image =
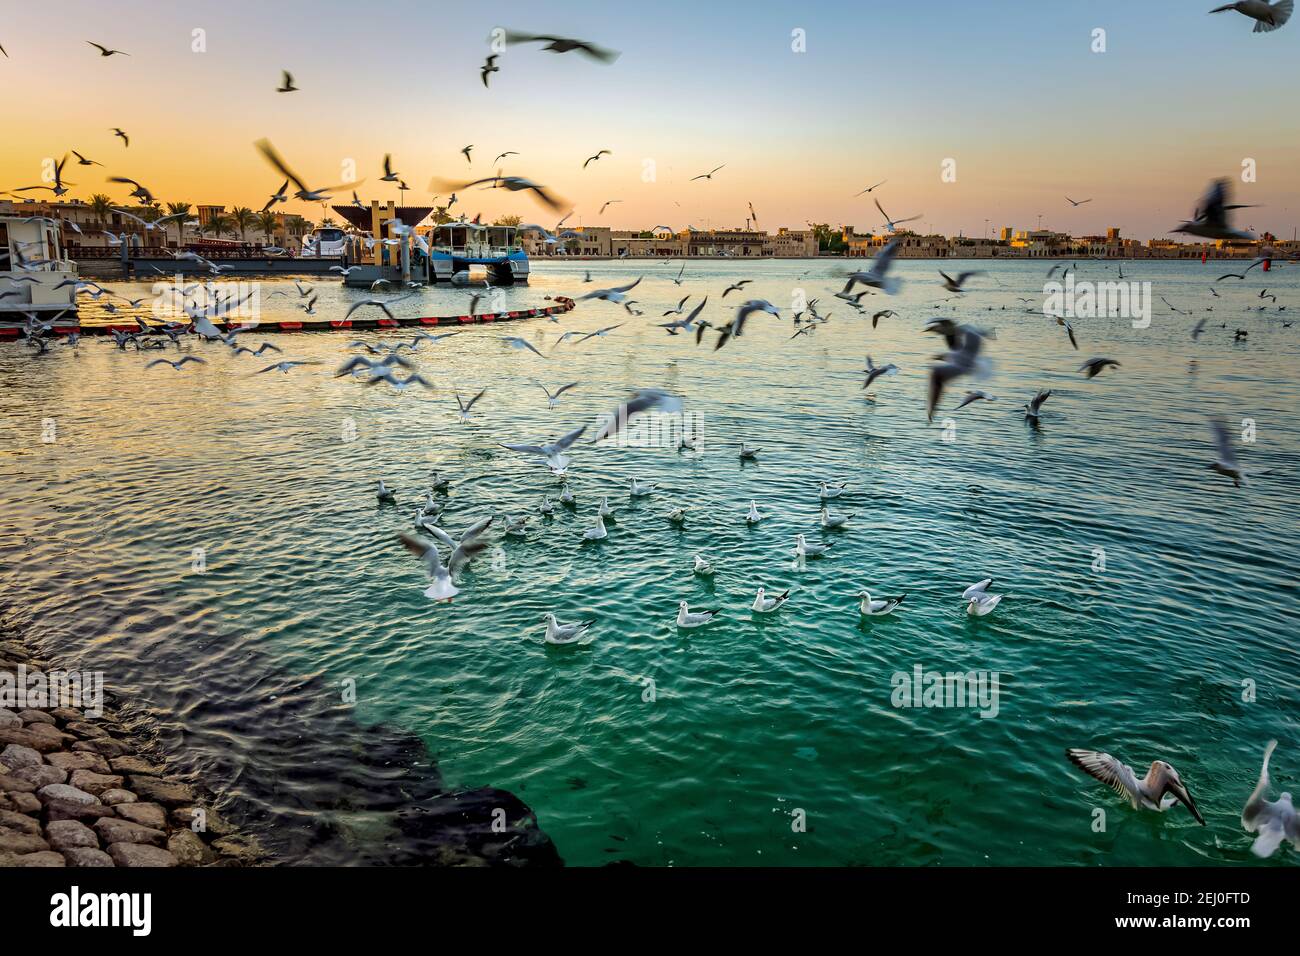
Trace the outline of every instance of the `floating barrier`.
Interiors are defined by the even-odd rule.
[[[505,321],[543,317],[567,313],[575,307],[575,300],[558,296],[551,300],[556,304],[547,307],[472,315],[434,316],[417,317],[332,320],[328,319],[299,321],[259,322],[248,329],[258,334],[347,330],[373,330],[405,327],[453,325]],[[110,334],[114,332],[140,333],[138,324],[118,324],[83,326],[75,324],[53,325],[54,334],[65,335],[77,332],[83,335]],[[21,334],[21,327],[0,327],[0,340],[17,339]],[[213,322],[219,327],[227,327],[231,323]]]

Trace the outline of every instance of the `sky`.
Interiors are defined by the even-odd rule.
[[[105,167],[67,166],[72,199],[103,191],[126,204],[129,187],[106,184],[105,175],[132,176],[163,200],[261,207],[282,181],[252,145],[266,136],[311,187],[339,185],[354,165],[361,199],[398,199],[396,187],[378,181],[385,152],[408,184],[407,205],[429,204],[431,180],[489,177],[496,154],[516,150],[498,168],[548,186],[575,209],[568,225],[742,227],[752,202],[761,228],[803,228],[808,221],[880,231],[874,196],[895,219],[919,214],[913,228],[950,234],[1044,227],[1083,236],[1118,225],[1129,238],[1167,237],[1214,177],[1232,178],[1243,225],[1290,239],[1300,219],[1300,131],[1287,93],[1300,53],[1300,18],[1271,34],[1252,34],[1253,21],[1191,0],[986,0],[770,2],[419,2],[62,0],[57,20],[43,4],[10,4],[0,22],[0,88],[8,93],[0,142],[0,190],[40,184],[43,161],[76,149]],[[478,73],[497,27],[581,38],[621,53],[612,66],[522,43],[508,45],[486,90]],[[558,217],[524,193],[462,189],[456,210],[553,225]],[[320,206],[294,202],[279,208],[320,220]],[[299,92],[276,94],[283,68],[293,73]],[[103,59],[87,39],[131,54]],[[1255,160],[1256,182],[1241,182],[1243,160]],[[602,148],[613,152],[583,170],[582,161]],[[942,179],[944,160],[955,160],[955,182]],[[1105,52],[1093,52],[1096,29],[1105,30]],[[109,131],[116,125],[131,135],[129,148]],[[852,195],[881,179],[888,182],[866,197]],[[724,163],[712,181],[689,179]],[[793,50],[795,30],[803,31],[805,51]],[[473,143],[472,165],[458,151]],[[1093,201],[1073,208],[1064,196]]]

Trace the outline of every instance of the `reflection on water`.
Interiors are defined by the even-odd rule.
[[[1252,861],[1238,819],[1268,737],[1295,738],[1295,509],[1297,336],[1284,313],[1251,311],[1258,287],[1207,293],[1217,266],[1184,261],[1124,264],[1185,315],[1157,305],[1150,329],[1117,318],[1073,321],[1081,349],[1019,299],[1041,300],[1046,262],[981,263],[964,299],[944,302],[933,262],[900,262],[903,294],[863,304],[898,311],[875,328],[836,298],[844,262],[689,262],[680,288],[676,263],[536,262],[532,285],[503,290],[507,309],[647,276],[634,293],[643,317],[595,301],[557,319],[468,328],[414,356],[437,390],[396,392],[329,375],[351,339],[396,341],[395,332],[267,336],[285,354],[252,359],[215,344],[185,343],[208,364],[145,369],[151,357],[90,339],[34,359],[22,344],[0,344],[1,554],[9,617],[56,651],[104,670],[110,687],[147,701],[184,766],[247,808],[293,860],[396,860],[438,826],[418,806],[445,788],[503,787],[528,804],[567,862],[666,864],[1163,864]],[[536,505],[560,488],[542,464],[498,445],[549,439],[594,419],[641,386],[684,394],[702,433],[699,451],[577,446],[571,471],[577,507],[538,517]],[[421,567],[397,542],[434,469],[452,479],[444,525],[459,530],[486,513],[533,514],[528,534],[477,560],[452,605],[430,604]],[[995,329],[990,401],[924,422],[925,366],[940,344],[920,326],[945,315]],[[1065,746],[1097,746],[1141,767],[1158,755],[1178,766],[1209,822],[1135,814],[1064,761]],[[998,671],[1003,695],[995,719],[967,710],[892,707],[891,674],[924,670]],[[711,296],[704,317],[725,320],[739,296],[719,297],[730,280],[745,277],[744,296],[771,299],[783,318],[759,315],[721,352],[655,327],[682,295]],[[1241,448],[1247,466],[1272,470],[1240,490],[1210,471],[1209,412],[1256,422],[1258,441]],[[542,643],[544,613],[596,620],[591,644],[563,649]],[[855,514],[842,532],[818,528],[817,479],[850,481],[833,510]],[[1008,598],[986,619],[964,615],[961,588],[988,575]],[[439,288],[394,307],[399,315],[463,313],[465,293]],[[793,340],[789,304],[802,288],[831,322]],[[896,614],[864,623],[855,598],[860,589],[909,595]],[[264,318],[294,318],[298,293],[287,279],[262,285]],[[680,634],[673,623],[679,599],[724,612],[710,628]],[[747,610],[758,585],[794,591],[782,614],[758,621]],[[320,314],[334,318],[364,294],[314,279]],[[602,545],[579,543],[604,494],[618,512]],[[795,533],[835,542],[827,558],[791,566]],[[1265,281],[1282,305],[1297,300],[1295,270],[1277,266]],[[1040,388],[1054,389],[1036,432],[1017,410]],[[902,370],[861,391],[865,355]],[[620,324],[608,337],[553,346],[560,333]],[[459,422],[453,397],[486,389],[469,424]],[[1089,382],[1076,369],[1094,355],[1123,363]],[[660,482],[651,498],[628,500],[631,477]],[[398,507],[380,506],[373,491],[380,476],[398,492]],[[257,375],[279,357],[326,364]],[[506,347],[503,335],[523,335],[551,358]],[[751,498],[773,517],[751,528],[742,520]],[[712,582],[691,574],[696,552],[718,568]],[[541,388],[579,382],[550,410]],[[1082,261],[1078,278],[1109,278],[1108,264]],[[740,441],[763,447],[758,462],[739,462]],[[681,528],[664,517],[673,503],[691,507]],[[1108,808],[1108,831],[1091,832],[1095,806]],[[149,284],[108,284],[137,299]],[[791,831],[794,811],[806,813],[807,833]]]

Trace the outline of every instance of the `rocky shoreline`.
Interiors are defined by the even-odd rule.
[[[214,809],[208,807],[195,787],[166,772],[166,760],[122,717],[114,703],[106,703],[100,716],[90,716],[82,709],[58,706],[0,707],[0,867],[146,867],[263,865],[274,862],[255,838],[238,832]],[[0,678],[25,672],[50,673],[49,662],[34,656],[13,640],[0,640]]]

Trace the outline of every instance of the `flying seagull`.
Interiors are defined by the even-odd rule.
[[[613,412],[597,432],[592,440],[592,444],[613,436],[623,429],[634,416],[653,410],[668,413],[681,412],[684,403],[681,398],[659,389],[641,389],[636,392]]]
[[[895,220],[891,220],[877,199],[875,199],[875,204],[880,213],[885,219],[887,230],[890,232],[894,232],[899,224],[916,220],[921,218],[923,214],[919,214],[915,216]]]
[[[543,43],[542,49],[560,54],[577,51],[599,62],[608,64],[614,62],[620,54],[615,51],[606,50],[585,41],[570,38],[546,35],[537,35],[507,31],[505,37],[506,43]]]
[[[131,55],[119,50],[110,49],[92,41],[85,41],[90,45],[98,49],[100,52],[101,57],[109,57],[116,54],[119,55]]]
[[[743,328],[748,316],[756,312],[764,312],[780,318],[779,310],[768,301],[755,299],[747,301],[738,307],[734,318],[730,324],[721,327],[719,337],[714,347],[715,351],[722,348],[729,340],[742,334]]]
[[[1132,768],[1107,753],[1074,748],[1065,751],[1068,759],[1087,773],[1106,784],[1118,794],[1128,800],[1133,809],[1143,808],[1163,812],[1173,806],[1175,802],[1181,802],[1202,826],[1206,823],[1178,773],[1169,763],[1159,760],[1153,761],[1145,777],[1139,780]]]
[[[943,286],[947,291],[960,294],[965,291],[962,287],[964,282],[971,276],[983,274],[978,271],[970,271],[960,272],[955,279],[939,269],[939,273],[943,279]]]
[[[1041,389],[1031,401],[1024,406],[1025,417],[1027,421],[1032,421],[1036,424],[1040,418],[1040,410],[1045,401],[1052,396],[1052,390],[1048,389]]]
[[[1253,32],[1271,32],[1283,26],[1289,19],[1293,11],[1293,0],[1279,0],[1271,4],[1265,0],[1240,0],[1236,2],[1218,7],[1208,12],[1213,13],[1236,11],[1256,21]]]
[[[459,591],[452,579],[479,553],[487,547],[487,541],[479,537],[469,537],[458,543],[447,534],[439,530],[435,536],[451,549],[447,564],[443,564],[436,544],[418,535],[407,532],[400,533],[400,538],[405,547],[424,561],[431,582],[424,595],[436,601],[451,601]],[[433,526],[425,525],[426,530],[434,531]]]
[[[1295,849],[1300,851],[1300,820],[1288,792],[1281,793],[1277,801],[1269,801],[1264,798],[1270,783],[1268,772],[1269,760],[1277,744],[1277,740],[1270,740],[1266,746],[1259,779],[1243,810],[1241,821],[1244,829],[1249,833],[1259,833],[1251,848],[1255,855],[1262,858],[1270,857],[1284,840],[1289,840]]]
[[[1079,367],[1079,371],[1084,371],[1087,378],[1091,379],[1095,377],[1108,366],[1120,367],[1120,363],[1117,360],[1099,357],[1091,359]]]
[[[1216,472],[1232,479],[1236,488],[1246,484],[1248,474],[1264,474],[1264,471],[1246,472],[1239,464],[1235,450],[1232,445],[1228,430],[1225,424],[1220,419],[1211,419],[1211,427],[1213,432],[1218,457],[1208,467]]]
[[[297,187],[294,197],[300,200],[308,202],[318,202],[326,200],[330,194],[345,188],[343,185],[312,190],[287,165],[268,139],[260,139],[255,144],[256,148],[261,152],[268,162]]]
[[[979,371],[986,362],[979,357],[985,338],[983,333],[969,325],[954,326],[950,329],[936,325],[932,330],[943,329],[950,349],[930,368],[927,409],[927,420],[931,422],[945,386],[955,378]]]
[[[431,180],[429,192],[455,192],[486,183],[492,184],[492,188],[503,188],[511,191],[532,190],[539,200],[553,210],[559,210],[565,204],[563,200],[548,193],[545,187],[522,177],[497,175],[463,183],[458,183],[437,179]]]
[[[1233,229],[1229,224],[1229,211],[1242,208],[1252,208],[1245,205],[1228,203],[1230,183],[1226,178],[1212,181],[1206,193],[1199,202],[1191,220],[1185,222],[1170,232],[1188,234],[1203,238],[1227,240],[1237,239],[1251,241],[1256,238],[1251,232]]]
[[[1077,201],[1067,196],[1065,197],[1069,203],[1070,202],[1073,207],[1077,207],[1081,205],[1092,201],[1091,198],[1083,200]]]
[[[553,470],[562,471],[568,466],[570,459],[564,454],[587,429],[585,425],[568,433],[555,441],[543,445],[497,443],[506,449],[527,454],[537,455],[545,458],[548,464]]]
[[[848,277],[848,281],[843,291],[851,292],[856,284],[860,283],[874,289],[878,289],[892,295],[899,291],[902,281],[887,275],[901,241],[894,238],[876,254],[868,271],[851,273]]]
[[[480,70],[481,79],[485,88],[489,88],[489,74],[499,72],[500,68],[496,66],[497,54],[488,55]]]
[[[885,184],[888,180],[883,180],[862,190],[852,198],[870,193],[876,188]]]
[[[123,139],[124,143],[124,148],[129,146],[129,135],[119,128],[112,128],[111,131],[116,136]]]
[[[707,173],[692,177],[690,181],[694,181],[702,179],[706,179],[711,180],[714,174],[721,169],[725,167],[726,163],[716,167]]]
[[[591,162],[599,160],[603,155],[612,155],[611,151],[607,149],[601,149],[595,154],[586,159],[583,165],[584,170]]]
[[[280,86],[277,88],[277,92],[282,93],[294,92],[300,90],[294,84],[294,79],[291,73],[286,70],[282,72],[282,78]]]

